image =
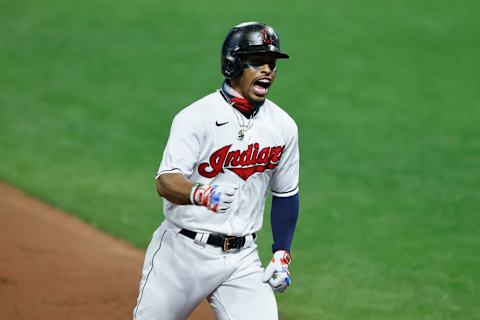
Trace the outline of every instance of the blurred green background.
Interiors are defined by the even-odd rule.
[[[218,88],[222,80],[219,64],[221,44],[228,30],[239,22],[257,20],[272,24],[280,35],[283,48],[292,58],[279,63],[277,79],[269,97],[289,112],[299,125],[301,149],[301,213],[293,246],[292,287],[278,298],[282,319],[480,319],[480,195],[480,25],[478,1],[374,1],[244,1],[240,2],[200,1],[105,0],[65,1],[0,1],[0,179],[71,212],[94,225],[143,248],[162,219],[161,202],[154,190],[154,178],[174,115],[186,105]],[[271,239],[267,214],[265,228],[259,239],[263,262],[269,260]]]

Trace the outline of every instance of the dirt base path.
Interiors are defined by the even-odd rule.
[[[23,193],[0,182],[0,318],[12,320],[25,319],[60,319],[65,320],[94,319],[99,320],[130,319],[137,295],[144,253],[126,243],[103,233],[73,217],[27,196]],[[188,319],[215,319],[208,304],[203,303]]]

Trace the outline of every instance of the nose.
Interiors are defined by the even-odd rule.
[[[266,63],[262,65],[261,64],[260,70],[268,75],[273,72],[275,71],[276,67],[274,63]]]

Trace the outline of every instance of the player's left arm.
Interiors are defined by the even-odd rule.
[[[269,283],[274,291],[279,292],[284,292],[291,283],[289,267],[291,261],[290,250],[291,245],[298,217],[299,207],[299,198],[298,193],[289,197],[279,197],[273,196],[271,214],[271,221],[274,244],[272,245],[273,257],[266,269],[262,280]]]
[[[271,219],[273,238],[274,241],[272,246],[273,258],[265,270],[263,281],[269,283],[275,292],[283,292],[291,283],[289,268],[291,260],[290,249],[298,218],[299,206],[298,186],[299,168],[298,131],[295,125],[286,144],[278,167],[272,178],[272,192],[273,196],[272,200]]]

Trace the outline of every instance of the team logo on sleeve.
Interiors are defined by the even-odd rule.
[[[273,169],[277,167],[284,150],[284,146],[268,147],[260,149],[258,142],[249,145],[247,149],[243,151],[237,150],[230,150],[232,145],[225,146],[212,153],[209,159],[209,162],[204,162],[199,165],[198,170],[201,175],[207,178],[212,178],[216,176],[220,173],[223,173],[225,169],[232,171],[245,180],[255,173],[259,172],[263,172],[268,169]]]

